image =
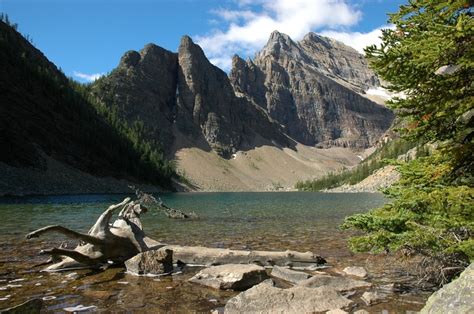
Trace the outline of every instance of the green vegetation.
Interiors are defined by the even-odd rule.
[[[355,215],[346,219],[343,227],[361,230],[365,233],[351,239],[350,244],[355,251],[402,251],[408,254],[421,254],[435,266],[424,268],[432,270],[438,283],[448,279],[461,271],[474,256],[474,224],[473,151],[474,109],[472,77],[474,77],[474,32],[473,9],[467,0],[411,0],[408,5],[401,6],[399,12],[391,15],[389,21],[397,28],[384,30],[382,47],[368,46],[366,53],[373,68],[389,85],[390,91],[406,93],[406,98],[395,98],[389,104],[406,125],[398,131],[408,140],[436,143],[437,149],[430,155],[400,164],[401,180],[386,192],[392,200],[389,204],[365,214]]]
[[[331,173],[319,179],[300,182],[296,183],[296,188],[301,191],[317,191],[337,187],[346,184],[353,185],[365,179],[376,171],[389,163],[389,159],[397,158],[399,156],[405,153],[412,148],[416,147],[416,143],[402,139],[397,139],[387,143],[378,149],[370,156],[362,162],[355,168],[350,170],[346,170],[338,173]],[[421,153],[426,154],[425,148],[418,147],[418,151]]]
[[[129,125],[118,117],[116,111],[108,109],[90,96],[86,86],[70,80],[15,30],[6,15],[2,15],[0,25],[0,86],[6,90],[0,96],[0,101],[5,112],[0,117],[4,139],[3,145],[10,153],[1,155],[0,160],[14,166],[29,166],[41,168],[41,156],[38,152],[39,149],[54,158],[91,174],[102,176],[111,176],[155,184],[172,189],[171,179],[175,174],[173,162],[167,161],[157,145],[143,140],[141,134],[143,127],[139,122]]]

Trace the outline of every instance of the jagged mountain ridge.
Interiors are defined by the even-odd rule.
[[[183,36],[177,54],[151,44],[147,45],[140,52],[130,51],[123,56],[118,67],[112,73],[93,84],[92,91],[105,104],[116,110],[131,123],[143,123],[146,136],[160,143],[172,156],[177,132],[189,138],[190,144],[214,151],[227,158],[238,151],[252,148],[257,144],[255,138],[262,138],[270,145],[289,147],[296,145],[292,138],[306,145],[343,146],[364,148],[374,144],[389,126],[393,117],[390,111],[359,95],[367,88],[378,85],[377,77],[368,68],[365,59],[353,49],[335,41],[310,33],[297,44],[286,35],[274,31],[266,45],[254,60],[245,61],[235,56],[230,76],[209,62],[201,48],[187,36]]]
[[[245,61],[234,55],[232,69],[230,76],[235,92],[249,99],[266,110],[270,116],[284,126],[289,136],[306,145],[361,147],[368,147],[374,144],[390,125],[393,119],[391,111],[358,94],[379,84],[378,79],[368,67],[364,57],[351,48],[334,40],[310,33],[299,42],[295,42],[287,35],[274,31],[267,44],[252,60]]]
[[[229,79],[226,73],[209,62],[201,48],[192,41],[190,37],[183,36],[177,53],[170,52],[151,43],[139,52],[129,51],[123,56],[118,67],[107,76],[94,83],[91,87],[92,93],[101,101],[112,109],[117,110],[130,123],[142,123],[145,136],[160,143],[172,154],[171,148],[177,135],[183,135],[189,139],[190,145],[199,146],[206,150],[213,150],[222,156],[228,158],[238,150],[250,148],[256,145],[255,138],[260,137],[269,143],[285,147],[293,145],[293,141],[286,137],[278,124],[269,119],[265,111],[251,104],[246,98],[236,97]]]

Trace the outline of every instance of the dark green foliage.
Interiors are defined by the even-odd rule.
[[[406,125],[400,131],[405,138],[435,143],[436,151],[430,155],[422,157],[426,152],[420,151],[417,159],[400,165],[401,181],[386,192],[392,202],[377,210],[347,218],[344,227],[362,230],[366,234],[350,240],[352,248],[359,251],[401,250],[418,253],[438,261],[451,261],[448,267],[440,266],[436,271],[440,273],[455,269],[450,275],[454,275],[462,269],[468,259],[474,260],[474,225],[473,150],[474,106],[472,78],[474,74],[474,29],[473,8],[467,0],[414,0],[402,7],[398,13],[391,15],[389,22],[395,25],[396,29],[383,31],[383,45],[379,48],[373,46],[365,50],[373,69],[389,84],[389,90],[406,93],[407,97],[394,99],[389,104]],[[437,71],[443,66],[447,66],[449,73]]]
[[[17,32],[5,23],[0,22],[0,107],[1,146],[9,153],[0,155],[0,161],[18,167],[30,167],[45,169],[43,153],[80,170],[99,176],[110,176],[136,181],[157,184],[172,190],[171,178],[174,174],[174,164],[166,160],[161,152],[151,148],[150,144],[140,140],[140,125],[130,126],[119,120],[113,111],[109,111],[89,97],[85,86],[69,80],[35,48]]]
[[[337,187],[346,184],[353,185],[363,180],[388,163],[388,159],[396,158],[405,153],[412,148],[416,147],[416,144],[402,139],[397,139],[387,143],[377,150],[354,169],[343,171],[339,173],[331,173],[317,180],[308,180],[304,182],[299,182],[295,185],[297,189],[303,191],[317,191]],[[419,147],[417,151],[422,151],[426,155],[426,148],[421,148]]]

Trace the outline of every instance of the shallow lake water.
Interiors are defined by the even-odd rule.
[[[103,210],[111,204],[120,202],[126,195],[79,195],[75,196],[52,196],[9,198],[0,198],[0,309],[15,305],[35,297],[44,298],[46,312],[64,312],[64,308],[81,304],[85,306],[95,305],[98,312],[207,312],[225,305],[226,301],[238,293],[230,291],[224,292],[200,287],[185,281],[199,270],[195,268],[186,268],[182,274],[158,278],[133,276],[125,273],[124,268],[111,268],[101,272],[82,270],[74,273],[40,273],[41,267],[33,266],[44,261],[46,257],[38,255],[40,249],[58,246],[67,239],[58,235],[48,235],[39,239],[25,240],[24,236],[29,232],[46,225],[57,224],[86,233]],[[186,211],[195,211],[201,219],[188,221],[168,219],[162,212],[152,210],[141,217],[147,235],[163,243],[241,249],[312,251],[326,258],[331,267],[327,271],[336,273],[345,267],[354,265],[366,267],[372,275],[371,282],[381,284],[412,279],[402,261],[391,255],[352,254],[347,248],[346,242],[351,233],[338,228],[345,216],[379,207],[386,201],[382,195],[365,193],[345,194],[288,192],[284,193],[177,193],[160,195],[166,205]],[[427,292],[412,291],[391,296],[388,302],[371,307],[368,311],[375,312],[403,313],[419,310],[428,296]],[[356,309],[365,308],[362,303]]]

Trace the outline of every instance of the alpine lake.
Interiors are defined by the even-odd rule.
[[[43,311],[61,313],[76,305],[95,306],[93,310],[98,312],[181,313],[197,312],[206,313],[223,307],[227,301],[239,293],[232,291],[220,291],[196,285],[186,281],[202,268],[186,267],[181,271],[168,276],[155,277],[130,275],[123,267],[112,267],[105,270],[80,270],[50,273],[40,271],[46,266],[36,266],[49,258],[38,254],[41,249],[57,247],[66,240],[71,246],[75,243],[57,234],[48,234],[38,239],[26,240],[25,235],[33,230],[52,224],[61,225],[80,232],[87,232],[99,216],[109,205],[120,202],[126,195],[73,195],[67,196],[9,197],[0,198],[0,310],[25,302],[33,298],[44,299]],[[347,240],[354,232],[339,229],[346,216],[356,213],[364,212],[382,205],[387,201],[382,194],[370,193],[316,193],[304,192],[256,193],[180,193],[160,194],[161,199],[169,206],[187,212],[194,211],[201,218],[194,220],[169,219],[159,210],[151,210],[141,217],[145,232],[148,236],[161,242],[171,244],[225,248],[278,251],[287,249],[304,252],[311,251],[324,257],[328,263],[327,272],[338,273],[347,266],[364,266],[370,274],[369,281],[376,286],[394,283],[412,283],[416,281],[405,260],[392,254],[355,254],[348,251]],[[385,302],[368,307],[361,303],[357,293],[351,297],[357,304],[354,310],[365,309],[372,313],[408,313],[421,310],[430,292],[412,288],[402,292],[392,293]]]

